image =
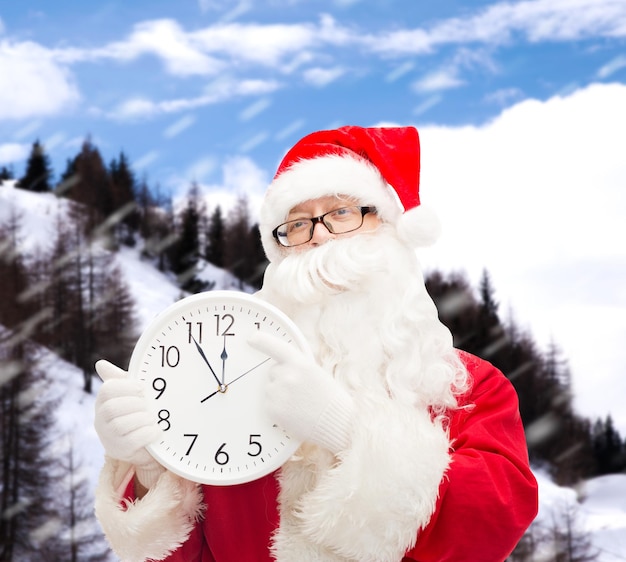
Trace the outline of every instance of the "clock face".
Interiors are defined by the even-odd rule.
[[[233,291],[210,291],[185,298],[172,305],[155,318],[140,338],[132,354],[129,369],[130,375],[145,384],[145,390],[155,422],[162,431],[162,440],[149,446],[148,451],[166,468],[187,479],[206,484],[221,485],[237,484],[257,479],[279,468],[295,451],[299,444],[268,418],[263,405],[268,369],[274,360],[247,345],[248,337],[256,331],[268,332],[308,353],[307,343],[293,322],[277,308],[253,296]]]

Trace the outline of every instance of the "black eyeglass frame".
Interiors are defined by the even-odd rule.
[[[345,234],[359,229],[363,224],[364,216],[369,213],[376,213],[378,209],[374,206],[367,206],[350,205],[334,209],[316,217],[312,217],[303,219],[295,219],[292,221],[287,221],[277,226],[272,232],[273,237],[280,246],[290,248],[308,243],[313,237],[314,230],[317,224],[321,222],[332,234]],[[361,223],[355,228],[339,233],[333,232],[332,225],[328,225],[323,219],[328,215],[344,209],[352,208],[355,207],[359,209],[361,214]],[[311,221],[310,235],[307,240],[298,244],[288,245],[282,244],[278,235],[278,230],[286,224],[299,221],[300,220],[307,220]]]

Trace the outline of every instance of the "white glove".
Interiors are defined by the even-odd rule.
[[[95,428],[107,456],[127,462],[135,466],[137,478],[146,488],[150,488],[165,469],[155,461],[144,447],[158,440],[161,432],[150,414],[140,382],[127,378],[127,372],[107,361],[99,360],[95,366],[97,373],[104,381],[98,393],[95,404]]]
[[[278,338],[258,331],[248,340],[251,346],[274,359],[276,363],[270,369],[265,401],[268,415],[291,436],[301,441],[314,443],[336,454],[349,446],[351,424],[354,406],[350,396],[331,375],[317,365],[314,358],[306,355]]]

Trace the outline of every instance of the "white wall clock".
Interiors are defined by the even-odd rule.
[[[162,431],[162,439],[147,448],[154,458],[169,470],[189,480],[211,485],[231,485],[255,480],[279,468],[298,449],[299,443],[269,419],[263,406],[264,390],[268,370],[273,360],[247,344],[248,337],[256,330],[270,333],[310,354],[307,342],[293,322],[277,308],[251,295],[233,291],[210,291],[184,298],[167,308],[153,320],[138,340],[130,359],[129,374],[143,383],[156,424]]]

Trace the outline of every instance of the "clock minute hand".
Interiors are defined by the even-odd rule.
[[[196,340],[192,334],[191,338],[193,341],[199,353],[209,368],[219,386],[221,387],[223,386],[209,362],[204,352],[197,341]]]

